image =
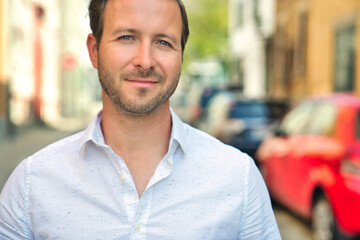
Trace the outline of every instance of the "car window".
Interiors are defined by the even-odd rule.
[[[280,125],[280,131],[285,134],[288,135],[298,134],[302,134],[306,132],[306,126],[311,117],[311,112],[314,106],[315,105],[311,102],[305,102],[296,107],[289,112],[284,118]]]
[[[267,104],[269,111],[270,118],[275,119],[279,119],[285,112],[288,109],[288,105],[284,102],[268,102]]]
[[[336,107],[331,103],[317,103],[313,110],[312,114],[311,115],[311,119],[305,127],[305,132],[308,134],[314,135],[331,136],[333,135],[335,130],[336,112]]]
[[[251,102],[237,102],[235,106],[234,107],[230,109],[229,116],[231,118],[256,118],[260,117],[264,118],[268,117],[269,113],[267,107],[264,103],[258,102],[253,102],[249,101]]]

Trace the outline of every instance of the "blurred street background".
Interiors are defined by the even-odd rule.
[[[190,36],[185,50],[183,70],[179,86],[171,100],[171,106],[184,121],[253,156],[260,169],[263,161],[271,161],[269,156],[259,159],[258,149],[268,136],[279,134],[276,130],[286,112],[298,103],[309,97],[340,92],[360,96],[360,63],[358,59],[360,32],[360,0],[183,0],[188,12],[190,27]],[[85,128],[92,118],[101,108],[101,88],[97,78],[97,71],[93,69],[87,53],[86,38],[90,30],[87,10],[88,0],[0,0],[0,191],[11,172],[21,160],[48,144]],[[311,226],[314,206],[320,193],[330,199],[330,217],[335,218],[334,222],[351,235],[360,233],[360,226],[347,223],[360,222],[360,217],[338,216],[339,209],[325,187],[314,185],[312,194],[307,200],[308,205],[286,205],[291,199],[283,199],[277,195],[274,209],[283,240],[312,239]],[[345,175],[338,169],[351,169],[351,178],[357,190],[352,190],[352,203],[359,203],[355,209],[360,209],[360,157],[343,167],[341,163],[332,168],[342,181]],[[313,172],[301,178],[317,179]],[[359,129],[355,127],[348,134],[360,133]],[[290,132],[282,135],[284,138],[290,136]],[[282,188],[277,187],[278,191],[286,193]],[[331,236],[316,239],[333,239]],[[337,157],[341,161],[349,157]],[[267,184],[273,184],[264,176]],[[269,171],[262,168],[263,175]],[[294,189],[302,184],[298,181]]]

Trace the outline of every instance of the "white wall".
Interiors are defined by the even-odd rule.
[[[59,80],[58,67],[58,32],[59,18],[57,1],[43,0],[31,1],[13,0],[8,3],[9,10],[8,33],[8,50],[7,54],[8,62],[7,68],[11,94],[12,99],[10,103],[11,113],[10,119],[16,124],[22,124],[28,122],[32,115],[32,110],[30,104],[34,97],[34,89],[35,85],[34,81],[34,21],[33,8],[35,4],[41,5],[45,12],[45,16],[41,32],[43,47],[42,57],[43,69],[42,76],[43,86],[41,94],[44,105],[44,109],[49,109],[56,111],[57,84]],[[42,112],[44,120],[50,119],[54,113],[45,110]]]
[[[254,0],[229,0],[229,47],[230,55],[233,60],[240,59],[242,60],[243,76],[244,95],[251,97],[261,97],[265,96],[266,92],[265,80],[266,76],[265,43],[264,39],[270,36],[273,32],[274,16],[274,4],[273,0],[259,0],[258,13],[262,23],[259,29],[256,25],[254,14]],[[239,6],[241,3],[243,7],[243,25],[241,26],[236,24],[239,13]]]

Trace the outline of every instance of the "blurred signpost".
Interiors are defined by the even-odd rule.
[[[72,71],[77,67],[78,63],[78,61],[76,57],[73,53],[69,52],[64,54],[62,64],[64,70],[68,71]]]

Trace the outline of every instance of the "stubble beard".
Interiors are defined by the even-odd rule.
[[[147,100],[147,94],[149,90],[145,88],[139,88],[136,95],[137,99],[136,101],[128,99],[123,94],[121,90],[120,85],[116,83],[125,79],[148,78],[156,79],[160,85],[165,81],[165,77],[163,75],[156,72],[152,69],[146,70],[147,71],[138,70],[120,75],[119,78],[114,77],[99,61],[98,71],[98,75],[100,83],[103,89],[108,96],[118,112],[130,116],[141,116],[148,115],[154,112],[172,96],[176,89],[179,81],[181,71],[172,79],[167,79],[172,82],[167,89],[163,90],[157,95]]]

